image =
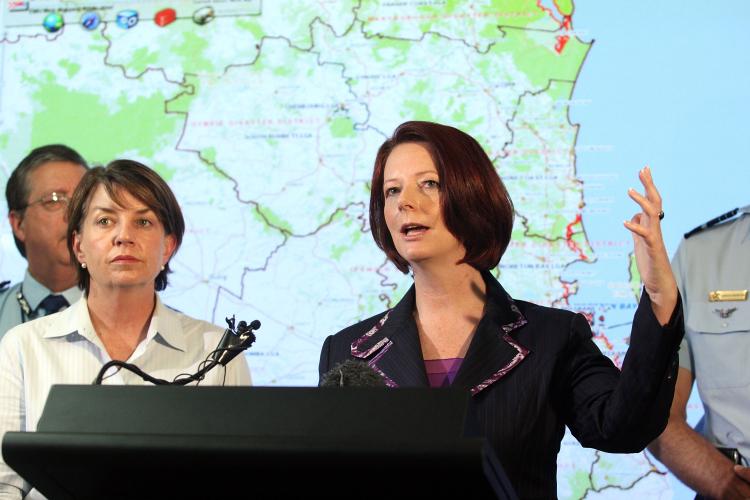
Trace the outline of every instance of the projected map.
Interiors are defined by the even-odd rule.
[[[0,176],[3,186],[12,168],[32,147],[60,141],[76,148],[93,164],[124,157],[150,164],[171,184],[183,208],[188,228],[163,300],[186,313],[223,325],[225,315],[263,323],[248,359],[256,385],[314,385],[320,346],[327,335],[393,305],[412,284],[376,248],[369,233],[367,210],[371,169],[377,148],[401,121],[416,119],[449,123],[473,135],[486,148],[511,194],[517,210],[513,240],[496,273],[507,290],[518,298],[583,312],[591,322],[598,346],[618,364],[622,363],[640,282],[630,259],[630,238],[623,229],[614,238],[590,240],[585,232],[587,197],[575,166],[578,129],[569,114],[575,88],[591,46],[576,35],[572,0],[491,1],[214,1],[130,2],[10,0],[4,9],[0,101]],[[559,457],[559,493],[562,498],[640,493],[669,497],[670,481],[647,454],[619,456],[583,450],[568,435]],[[624,276],[606,282],[607,299],[583,289],[578,278],[603,257]],[[20,280],[25,266],[15,248],[8,226],[0,227],[0,279]]]

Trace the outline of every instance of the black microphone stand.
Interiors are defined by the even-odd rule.
[[[235,328],[235,317],[225,319],[228,325],[218,347],[207,356],[206,360],[201,363],[202,367],[195,373],[186,377],[170,381],[153,377],[133,364],[118,360],[112,360],[103,365],[92,385],[101,385],[104,378],[104,374],[113,366],[126,369],[139,376],[144,380],[155,385],[175,385],[180,386],[204,379],[208,372],[220,364],[224,366],[240,353],[247,349],[255,342],[256,338],[253,331],[259,329],[261,325],[260,321],[254,319],[249,325],[244,321],[240,321]]]

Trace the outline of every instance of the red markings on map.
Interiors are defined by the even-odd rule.
[[[573,239],[574,235],[577,234],[583,230],[582,225],[582,218],[580,213],[576,215],[575,220],[566,226],[566,234],[565,239],[568,246],[573,252],[577,253],[579,259],[585,261],[589,260],[588,256],[584,254],[583,250],[579,246]],[[574,231],[574,226],[580,226],[580,231]]]
[[[563,293],[561,299],[566,305],[569,305],[569,298],[572,294],[572,293],[570,289],[570,283],[563,281],[561,281],[561,282],[563,289]]]
[[[562,22],[561,26],[563,29],[568,30],[572,29],[572,17],[569,15],[565,15]]]
[[[600,332],[592,336],[593,341],[599,340],[605,346],[602,350],[600,346],[600,348],[605,355],[610,358],[616,367],[620,370],[622,369],[622,364],[624,360],[625,352],[623,351],[615,351],[614,346],[605,334]]]
[[[600,332],[593,335],[593,339],[602,341],[605,346],[606,346],[607,350],[611,350],[610,351],[614,349],[614,345],[612,343],[604,333]]]
[[[585,317],[589,323],[589,325],[593,327],[594,323],[594,313],[593,311],[583,310],[576,311]]]
[[[558,26],[560,30],[562,30],[566,32],[572,30],[572,16],[569,14],[563,13],[556,0],[551,1],[555,7],[556,12],[542,5],[543,0],[537,0],[537,7],[547,14]],[[569,34],[563,34],[555,37],[554,51],[561,55],[570,39]]]
[[[561,54],[570,38],[568,35],[561,35],[556,37],[556,43],[554,47],[554,50],[559,54]]]
[[[622,363],[624,360],[626,349],[624,350],[620,347],[616,347],[615,342],[621,343],[618,336],[614,342],[607,336],[606,315],[601,312],[596,311],[602,307],[607,308],[617,309],[617,303],[611,304],[597,304],[587,307],[568,309],[583,316],[589,324],[592,334],[592,339],[596,342],[603,354],[610,358],[618,369],[622,369]],[[622,338],[622,342],[627,346],[629,343],[630,336]],[[562,282],[564,286],[566,282]]]

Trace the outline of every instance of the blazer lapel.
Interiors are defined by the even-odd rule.
[[[517,342],[511,335],[515,330],[524,326],[527,321],[513,301],[491,274],[483,273],[487,287],[488,300],[485,314],[477,328],[453,385],[467,388],[476,395],[505,376],[526,358],[530,351]],[[413,317],[415,290],[413,285],[402,300],[384,315],[378,323],[351,344],[351,355],[364,361],[384,378],[388,387],[429,386],[417,330]]]
[[[476,395],[505,376],[522,362],[530,351],[517,342],[511,335],[515,330],[524,326],[527,321],[513,301],[498,282],[488,273],[484,273],[488,299],[485,313],[479,324],[454,381],[452,385],[467,388]]]
[[[389,310],[373,328],[354,341],[351,346],[351,355],[367,362],[369,366],[379,373],[385,379],[386,385],[391,387],[427,386],[428,382],[421,350],[418,333],[413,317],[415,294],[413,285],[403,298],[393,309]]]
[[[351,349],[352,356],[366,361],[368,365],[382,376],[389,387],[427,386],[427,375],[422,357],[422,348],[419,343],[419,334],[414,323],[414,285],[393,309],[389,310],[377,324],[361,337],[352,342]]]

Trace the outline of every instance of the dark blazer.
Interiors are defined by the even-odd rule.
[[[649,297],[644,291],[634,318],[629,349],[620,372],[593,342],[589,323],[582,315],[512,299],[490,273],[484,273],[488,297],[485,313],[476,330],[453,384],[470,390],[476,403],[481,427],[497,454],[513,486],[521,498],[556,498],[556,461],[566,424],[583,446],[610,452],[638,452],[661,433],[666,425],[675,385],[678,364],[677,352],[684,330],[680,300],[669,324],[662,328],[653,314]],[[321,376],[341,361],[360,358],[379,372],[390,387],[429,386],[416,326],[413,316],[415,293],[413,285],[402,300],[392,309],[349,327],[326,339],[322,349],[319,369]]]

